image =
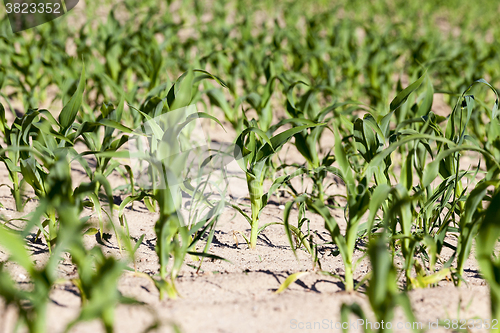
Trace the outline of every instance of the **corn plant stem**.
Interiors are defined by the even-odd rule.
[[[353,264],[353,255],[355,247],[355,243],[357,236],[357,232],[359,223],[359,219],[352,219],[348,225],[346,232],[346,238],[347,252],[344,259],[345,276],[345,280],[344,282],[346,291],[350,292],[354,290],[354,281],[353,273],[354,275]]]
[[[160,260],[160,276],[164,281],[167,275],[166,266],[168,262],[169,256],[165,255],[164,248],[167,244],[169,233],[168,235],[170,224],[171,224],[170,220],[172,213],[168,211],[170,207],[163,207],[169,204],[165,202],[171,198],[167,198],[164,202],[161,202],[160,210],[160,215],[158,221],[156,222],[155,229],[158,239],[157,244]],[[162,191],[168,196],[169,192],[167,189]]]
[[[354,289],[354,284],[352,260],[351,258],[351,261],[346,261],[344,265],[345,271],[344,283],[345,287],[345,291],[350,292],[352,292]]]
[[[15,201],[16,209],[18,212],[22,212],[23,210],[23,204],[18,180],[17,173],[15,176],[13,187],[11,192],[13,196]]]
[[[460,211],[463,211],[465,204],[466,203],[458,201],[457,197],[457,193],[461,194],[462,190],[462,184],[458,177],[459,175],[459,171],[460,157],[459,159],[460,154],[457,154],[456,161],[455,182],[455,189],[453,195],[453,202],[457,204],[458,204]],[[463,272],[461,271],[464,270],[460,267],[458,268],[460,276]],[[458,279],[457,284],[457,286],[461,286],[461,279]]]
[[[259,220],[258,219],[254,221],[253,221],[251,226],[250,245],[250,249],[252,249],[252,250],[256,248],[256,240],[257,242]]]
[[[324,203],[325,202],[324,195],[324,190],[323,186],[322,181],[319,177],[317,180],[316,178],[316,185],[318,189],[318,197],[320,201]]]
[[[259,217],[262,206],[263,184],[263,180],[256,180],[251,174],[247,174],[247,184],[249,192],[251,204],[251,226],[250,243],[249,245],[252,250],[256,248],[256,245],[259,227]]]
[[[13,183],[13,187],[11,188],[11,192],[14,197],[15,201],[16,209],[19,213],[23,210],[22,199],[20,193],[20,183],[19,179],[18,172],[9,169],[9,175]],[[14,152],[14,160],[17,161],[19,160],[19,152]]]
[[[50,255],[54,244],[52,244],[55,240],[57,236],[57,225],[56,214],[55,209],[50,208],[47,214],[49,219],[49,238],[47,242],[47,243]]]
[[[160,267],[159,273],[161,280],[166,281],[167,277],[167,272],[168,256],[165,255],[168,244],[164,244],[168,241],[165,236],[167,228],[167,224],[169,219],[169,216],[165,214],[161,214],[155,226],[155,231],[157,236],[158,242],[157,240],[156,250],[158,254]],[[162,288],[159,289],[160,295],[160,300],[164,299],[165,290]]]
[[[252,217],[251,229],[250,240],[250,249],[255,249],[258,235],[259,225],[259,216],[258,212],[261,210],[260,200],[256,201],[258,200],[253,201],[253,199],[251,203]]]

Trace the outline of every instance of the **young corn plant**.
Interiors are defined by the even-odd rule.
[[[126,262],[118,261],[114,257],[106,258],[99,246],[87,251],[84,245],[82,236],[86,225],[86,218],[80,218],[83,208],[85,199],[101,187],[105,188],[108,201],[112,200],[112,194],[108,181],[101,175],[96,175],[95,179],[89,183],[82,183],[73,190],[68,160],[70,156],[58,156],[57,161],[50,170],[49,180],[50,189],[41,206],[46,205],[53,208],[57,213],[59,225],[57,232],[56,245],[51,257],[58,261],[62,251],[68,251],[78,271],[78,277],[71,280],[79,290],[82,301],[82,308],[78,317],[66,327],[66,331],[70,330],[75,323],[87,320],[100,319],[107,333],[113,332],[114,319],[113,315],[116,305],[121,302],[131,302],[121,296],[117,288],[117,282],[126,267]],[[55,267],[51,267],[51,271],[55,273]],[[111,215],[114,213],[111,206]]]
[[[234,155],[241,169],[245,172],[247,185],[250,197],[251,211],[250,217],[237,206],[233,205],[246,219],[249,222],[251,230],[249,239],[245,237],[250,249],[255,249],[258,235],[267,225],[263,226],[259,226],[259,221],[262,211],[267,204],[274,191],[286,181],[304,171],[301,170],[293,175],[287,175],[276,179],[267,193],[264,193],[264,182],[267,170],[270,166],[271,158],[296,134],[308,128],[315,127],[320,125],[304,119],[294,121],[297,126],[272,136],[273,132],[285,123],[274,126],[266,133],[261,130],[255,120],[250,121],[247,128],[236,139]]]
[[[387,248],[388,237],[387,232],[382,232],[382,234],[374,236],[369,242],[368,251],[372,270],[366,293],[372,310],[375,316],[375,321],[379,323],[386,323],[386,326],[380,325],[378,329],[373,326],[357,302],[349,305],[343,304],[341,308],[341,316],[342,322],[349,322],[348,316],[352,312],[364,321],[363,330],[367,333],[376,332],[392,332],[392,327],[389,329],[387,323],[391,323],[394,317],[394,311],[398,305],[402,308],[408,320],[413,323],[417,322],[412,309],[410,301],[406,293],[399,291],[397,280],[397,271],[393,263],[392,258]],[[414,332],[421,332],[423,327],[419,328],[414,326],[412,328]],[[343,332],[349,331],[343,327]]]
[[[384,190],[380,189],[381,194],[387,190],[387,196],[390,187],[386,184],[390,181],[387,172],[391,162],[388,156],[401,144],[394,144],[384,151],[383,146],[388,135],[390,118],[394,111],[404,103],[412,92],[419,87],[424,78],[424,75],[419,80],[398,94],[391,104],[391,112],[380,119],[380,125],[371,115],[367,115],[362,119],[357,119],[353,124],[352,128],[357,149],[367,163],[359,167],[353,166],[347,156],[346,150],[343,146],[339,131],[338,121],[334,121],[334,136],[335,140],[334,155],[339,168],[330,165],[322,166],[324,170],[339,176],[343,181],[346,187],[346,217],[347,225],[345,235],[341,234],[338,224],[323,201],[307,195],[299,196],[296,201],[306,203],[309,210],[322,216],[325,221],[325,226],[330,233],[332,240],[338,247],[343,260],[345,269],[344,282],[346,290],[351,292],[354,288],[353,277],[355,266],[353,255],[358,236],[360,220],[370,207],[370,203],[378,202],[380,196],[372,197],[369,181],[374,177],[375,184],[385,185]],[[405,256],[407,260],[406,273],[409,281],[413,254],[409,239],[412,221],[411,207],[407,204],[397,206],[401,208],[399,213],[401,217],[401,229],[405,238],[402,241]],[[408,197],[406,189],[400,185],[394,193],[402,200]],[[371,207],[371,211],[376,211],[383,204],[384,198],[375,208]],[[371,234],[371,225],[367,229]],[[394,225],[391,230],[396,230]],[[286,208],[290,209],[291,205]]]
[[[1,128],[5,141],[9,146],[2,154],[2,159],[6,164],[13,183],[12,190],[18,209],[22,207],[20,195],[19,178],[15,173],[22,174],[22,181],[30,185],[39,199],[47,196],[47,186],[48,171],[55,158],[55,153],[58,149],[62,149],[70,140],[65,137],[65,133],[57,133],[50,126],[58,123],[47,110],[31,109],[21,117],[16,117],[13,126],[9,128],[5,120],[4,107],[0,106]],[[53,209],[48,209],[46,213],[47,218],[38,232],[41,232],[46,226],[49,230],[44,234],[50,249],[54,244],[56,229],[56,217]],[[79,91],[63,109],[60,116],[63,121],[70,112],[76,114],[79,107],[78,103]],[[8,156],[4,153],[9,150]],[[81,83],[81,91],[84,83]],[[59,139],[59,145],[55,141]],[[67,122],[72,121],[67,118]]]
[[[318,150],[319,142],[324,130],[328,128],[327,126],[318,126],[303,131],[295,135],[295,146],[307,162],[307,167],[314,184],[315,196],[325,203],[325,194],[324,183],[327,173],[325,168],[330,167],[335,159],[329,150],[324,157],[320,159],[320,153]],[[294,119],[301,117],[307,118],[317,123],[330,123],[334,118],[342,117],[336,109],[349,103],[336,103],[321,110],[315,111],[311,110],[307,107],[309,100],[306,98],[312,94],[308,93],[301,99],[303,99],[297,108],[294,102],[292,96],[288,96],[287,101],[287,111],[295,117],[287,120],[293,123]],[[298,107],[304,108],[309,112],[299,110]]]
[[[6,148],[2,150],[2,158],[8,169],[10,177],[13,182],[12,191],[18,208],[22,208],[23,204],[20,196],[19,176],[22,175],[22,179],[21,183],[25,183],[32,187],[36,196],[40,199],[46,196],[48,192],[47,184],[48,172],[55,160],[55,148],[52,150],[43,145],[43,137],[47,135],[40,129],[46,121],[47,111],[30,110],[22,117],[16,119],[10,130],[5,123],[3,127],[8,135],[7,142],[11,144]],[[53,209],[48,209],[45,213],[46,219],[42,224],[39,233],[43,231],[47,244],[51,244],[55,238],[56,232],[56,216]],[[48,231],[44,231],[44,227],[48,227]]]
[[[25,247],[27,242],[17,233],[0,224],[0,241],[4,249],[10,254],[9,260],[18,264],[25,270],[34,288],[30,291],[20,290],[9,273],[4,267],[4,263],[0,264],[0,295],[5,301],[7,306],[14,306],[18,312],[19,318],[18,324],[24,324],[30,333],[42,333],[46,332],[46,315],[49,299],[49,292],[56,279],[55,268],[59,259],[55,256],[50,258],[46,266],[40,270],[36,268]],[[30,306],[26,308],[25,303],[28,302]]]
[[[284,211],[284,225],[289,242],[291,244],[292,250],[295,254],[297,248],[298,250],[302,245],[311,257],[313,269],[316,269],[316,265],[321,271],[321,264],[318,255],[318,248],[321,244],[316,244],[313,239],[314,232],[310,229],[310,220],[306,216],[306,206],[305,202],[300,202],[298,205],[299,212],[297,222],[297,227],[290,225],[289,219],[292,206],[294,201],[286,203]],[[307,227],[307,231],[303,234],[302,228],[305,224]],[[291,239],[293,234],[295,242]]]
[[[129,136],[123,133],[132,133],[132,130],[120,124],[124,106],[123,97],[116,108],[112,103],[104,103],[101,108],[101,115],[94,121],[88,120],[74,126],[75,131],[70,133],[70,137],[74,144],[82,140],[88,150],[75,156],[74,160],[78,161],[85,171],[89,180],[93,181],[98,176],[109,177],[113,171],[118,170],[121,162],[113,158],[119,156],[118,150],[127,143]],[[99,231],[102,238],[104,228],[103,207],[101,206],[98,192],[89,195],[89,205],[95,209],[99,219],[100,226]],[[96,162],[95,168],[91,168],[88,162],[83,156],[94,155]],[[111,224],[119,241],[119,246],[121,250],[120,238],[112,221]],[[133,184],[132,175],[129,171],[130,184]],[[105,129],[101,133],[101,128]]]
[[[84,86],[85,71],[83,68],[81,79],[76,92],[64,107],[57,120],[46,110],[31,109],[21,118],[17,118],[13,126],[16,130],[9,129],[6,124],[2,126],[11,139],[17,141],[8,149],[14,154],[19,153],[19,166],[13,169],[14,164],[9,162],[10,168],[23,175],[23,181],[32,187],[39,200],[49,196],[49,170],[52,168],[61,152],[65,152],[78,158],[77,152],[72,147],[72,140],[70,130],[80,108]],[[39,234],[43,233],[50,251],[54,245],[57,233],[57,220],[56,213],[53,207],[47,207],[45,214],[46,218],[39,228]],[[85,162],[84,167],[89,174],[90,169]],[[98,202],[97,195],[92,196],[94,202]],[[100,214],[100,204],[96,204],[99,209]]]
[[[356,139],[358,148],[368,165],[366,172],[368,178],[374,177],[378,192],[372,203],[379,202],[377,206],[383,205],[385,215],[396,207],[399,219],[392,219],[390,231],[394,233],[393,239],[400,244],[401,254],[405,261],[405,274],[407,282],[407,288],[420,287],[435,283],[451,271],[449,267],[455,256],[445,264],[445,269],[434,273],[434,263],[443,246],[452,247],[444,241],[448,231],[456,230],[448,224],[455,221],[455,213],[462,214],[467,190],[462,187],[462,177],[475,177],[476,171],[459,171],[458,158],[460,151],[478,151],[486,158],[491,158],[491,154],[479,147],[465,143],[465,129],[473,109],[473,98],[462,95],[462,109],[455,108],[449,120],[446,135],[441,131],[437,124],[437,118],[432,112],[428,112],[433,101],[428,97],[434,92],[428,86],[421,105],[414,104],[412,110],[427,115],[400,123],[392,134],[388,136],[388,120],[395,112],[408,105],[406,102],[423,81],[426,75],[422,77],[398,94],[391,104],[391,112],[378,123],[369,117],[355,122]],[[408,155],[401,164],[400,184],[392,188],[388,167],[392,164],[391,153],[397,150]],[[459,250],[458,267],[462,266],[469,252],[471,237],[467,231],[461,234],[464,242],[459,241]],[[466,200],[472,211],[466,211],[461,221],[470,225],[471,215],[479,203],[481,190],[477,190],[473,199]],[[414,258],[417,253],[429,263],[429,271],[425,272],[422,266]],[[390,144],[383,151],[376,142],[385,136]],[[430,185],[439,175],[444,179],[438,187],[434,189]],[[433,143],[437,144],[438,153],[436,157],[431,147]],[[418,175],[419,185],[414,187],[414,173]],[[426,162],[427,153],[435,159],[431,162]],[[364,126],[366,121],[370,121],[371,130]],[[418,275],[414,278],[411,272],[414,268]],[[401,227],[396,233],[398,221]],[[456,130],[455,121],[460,125]],[[417,206],[421,207],[417,214]],[[415,226],[414,219],[418,221]],[[404,128],[410,126],[414,128]]]
[[[123,261],[119,261],[112,257],[106,257],[103,253],[101,247],[95,247],[88,251],[82,248],[78,249],[74,246],[70,251],[73,263],[78,267],[79,278],[73,280],[80,293],[82,300],[82,308],[77,318],[67,325],[65,332],[69,332],[74,325],[79,322],[100,319],[107,333],[114,333],[114,313],[116,305],[120,303],[134,303],[134,300],[123,297],[117,289],[118,279],[122,276],[127,264]]]
[[[345,210],[347,225],[344,236],[340,231],[339,225],[331,213],[328,206],[321,200],[314,196],[304,194],[299,196],[285,206],[285,220],[288,220],[289,210],[291,209],[293,202],[304,202],[310,211],[319,215],[325,220],[325,227],[328,231],[332,240],[337,247],[343,260],[345,272],[344,279],[345,290],[350,292],[354,290],[354,275],[355,264],[353,261],[353,256],[358,236],[358,231],[360,223],[362,217],[368,209],[370,200],[370,191],[368,191],[366,178],[356,179],[355,174],[348,159],[337,128],[334,128],[335,144],[334,151],[336,160],[340,168],[337,168],[332,166],[324,167],[324,170],[332,173],[340,177],[343,181],[346,187],[346,196],[347,204]],[[287,227],[285,229],[291,242],[291,238]]]
[[[89,120],[77,123],[78,113],[83,103],[83,96],[85,88],[85,66],[84,66],[75,92],[63,108],[57,120],[52,117],[48,112],[42,113],[45,117],[41,122],[33,124],[37,130],[34,146],[40,153],[46,156],[53,156],[53,151],[65,149],[72,155],[73,159],[79,162],[91,181],[108,177],[121,163],[112,159],[117,155],[116,151],[127,142],[128,136],[122,133],[132,133],[130,129],[120,124],[124,106],[123,97],[116,109],[111,103],[104,103],[101,108],[101,114],[96,120],[84,113],[82,118]],[[89,204],[94,207],[99,217],[101,238],[104,231],[102,209],[97,186],[95,193],[89,195]],[[43,169],[37,166],[36,160],[24,167],[34,175],[33,179],[43,180],[46,176]],[[72,147],[80,140],[90,149],[80,154]],[[83,157],[87,155],[94,155],[96,159],[96,166],[93,170]],[[30,183],[36,192],[43,194],[43,186],[32,179]],[[120,238],[111,219],[111,224],[114,229],[121,249]],[[50,226],[55,226],[53,213],[52,213]],[[103,134],[99,132],[104,127]],[[122,132],[116,135],[116,131]]]
[[[451,141],[455,142],[456,146],[445,143],[446,147],[436,156],[435,160],[425,167],[423,176],[427,177],[426,182],[435,177],[439,174],[445,179],[442,184],[447,182],[449,188],[453,190],[453,198],[452,205],[458,212],[459,217],[458,230],[458,243],[455,253],[447,265],[455,258],[457,259],[457,269],[455,275],[455,282],[459,285],[462,279],[464,264],[469,256],[472,245],[472,241],[476,235],[480,220],[477,217],[478,209],[480,210],[488,188],[497,184],[496,176],[500,166],[495,158],[496,151],[493,145],[479,146],[476,140],[471,139],[467,132],[468,125],[475,114],[475,99],[473,95],[466,95],[474,85],[481,83],[489,87],[496,94],[496,100],[492,110],[488,115],[491,120],[488,126],[491,132],[490,138],[494,139],[498,134],[499,125],[498,120],[498,95],[495,89],[483,79],[476,81],[464,91],[450,117],[446,131],[446,137]],[[482,158],[486,161],[486,178],[480,182],[468,193],[468,186],[464,188],[462,184],[462,178],[470,173],[474,182],[479,169],[478,165],[476,172],[459,171],[461,151],[475,151],[480,153]]]
[[[83,209],[83,201],[87,195],[94,192],[97,181],[87,184],[82,184],[73,190],[71,180],[68,156],[63,151],[58,153],[55,163],[51,165],[46,183],[47,195],[40,199],[40,204],[31,216],[23,230],[19,233],[12,231],[4,226],[0,226],[0,242],[11,255],[11,260],[17,263],[26,270],[30,283],[34,285],[32,290],[20,290],[1,266],[0,271],[0,295],[10,304],[14,304],[20,316],[20,322],[26,324],[30,333],[41,333],[46,332],[46,312],[52,286],[57,282],[57,267],[63,252],[68,251],[79,269],[85,268],[93,272],[94,258],[85,250],[82,237],[84,230],[86,218],[80,218],[79,216]],[[36,268],[30,256],[26,250],[26,238],[34,225],[42,228],[40,220],[44,212],[52,208],[58,216],[59,226],[52,251],[47,263],[40,269]],[[108,292],[113,289],[116,283],[116,279],[104,285],[101,281],[108,279],[109,273],[105,270],[98,273],[98,278],[93,281],[93,286],[100,289],[97,293],[96,298],[105,298],[113,295]],[[106,324],[112,323],[112,319],[104,313],[113,310],[115,303],[104,303],[101,308],[95,306],[102,301],[97,300],[92,307],[91,318],[98,318],[102,314]],[[115,275],[121,275],[124,267],[120,266],[119,270],[113,270]],[[115,259],[110,258],[106,265],[108,269],[111,263]],[[89,272],[80,275],[80,279],[85,278]],[[106,179],[98,179],[102,183],[106,183]],[[78,258],[84,260],[78,262]],[[26,301],[30,306],[26,307]],[[110,328],[107,332],[113,332]]]
[[[11,149],[4,150],[2,146],[3,151],[0,158],[6,167],[9,174],[9,178],[12,184],[13,185],[8,185],[11,193],[15,201],[16,209],[18,211],[22,211],[24,205],[21,192],[21,186],[20,169],[19,165],[21,159],[19,150]],[[4,143],[10,148],[19,147],[23,145],[20,127],[22,128],[22,118],[16,118],[16,119],[11,129],[6,120],[4,107],[0,102],[0,130],[3,136]]]
[[[138,200],[143,200],[152,210],[157,203],[159,211],[159,218],[155,225],[155,232],[157,236],[156,251],[160,262],[159,280],[154,280],[162,300],[165,296],[175,299],[178,295],[175,285],[175,281],[187,253],[195,255],[208,256],[204,253],[196,253],[191,250],[202,235],[204,231],[213,228],[219,205],[212,205],[208,212],[192,225],[186,222],[180,211],[182,204],[182,191],[198,196],[204,194],[189,183],[189,172],[191,167],[189,160],[192,148],[190,137],[193,130],[191,126],[195,121],[205,118],[222,125],[215,117],[203,112],[197,112],[192,102],[197,93],[197,83],[204,78],[216,78],[204,72],[202,76],[195,78],[196,71],[190,70],[180,77],[170,90],[166,98],[150,100],[154,107],[147,103],[144,111],[136,110],[146,120],[139,130],[139,137],[145,137],[148,149],[131,152],[129,157],[138,159],[146,164],[141,171],[146,178],[146,185],[138,195],[128,197],[120,206],[119,217],[123,217],[123,210],[128,203]],[[198,165],[202,168],[207,164],[204,160]],[[170,260],[174,261],[172,267],[167,270]]]
[[[435,273],[435,264],[438,251],[436,240],[429,235],[421,231],[412,231],[413,223],[415,214],[412,214],[412,203],[420,198],[417,194],[412,199],[403,184],[398,184],[392,187],[386,184],[382,184],[374,188],[369,208],[370,212],[368,216],[367,227],[369,240],[373,235],[372,230],[377,230],[380,226],[374,228],[375,215],[382,206],[384,228],[389,235],[391,235],[390,244],[395,256],[399,250],[404,261],[403,272],[406,279],[406,289],[419,288],[425,288],[438,282],[450,274],[450,268],[445,267]],[[419,254],[424,266],[421,265],[417,259]],[[416,276],[411,275],[414,268]],[[428,270],[424,264],[429,263]],[[437,238],[442,234],[438,234]]]
[[[157,286],[160,291],[160,298],[164,298],[164,292],[171,298],[175,298],[178,293],[175,287],[175,281],[185,256],[194,245],[202,234],[194,235],[201,227],[207,228],[212,227],[215,221],[213,217],[216,213],[214,209],[221,209],[215,206],[199,221],[195,221],[195,227],[191,227],[185,220],[180,212],[182,196],[181,191],[183,187],[190,187],[189,183],[184,180],[186,176],[186,169],[191,168],[188,164],[189,151],[182,150],[178,140],[183,128],[193,121],[199,118],[205,118],[213,120],[220,124],[217,119],[207,114],[199,112],[192,114],[177,125],[167,128],[159,133],[155,133],[155,137],[162,139],[157,144],[157,150],[152,152],[156,155],[151,161],[153,168],[153,177],[161,182],[153,192],[153,198],[158,204],[160,216],[155,226],[155,231],[157,235],[157,241],[156,250],[160,259],[160,281],[157,282]],[[167,277],[167,266],[171,255],[173,259],[173,265]],[[192,256],[201,254],[191,252]],[[195,190],[201,196],[200,190]]]

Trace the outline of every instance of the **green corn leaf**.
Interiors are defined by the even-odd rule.
[[[236,141],[235,149],[238,147],[242,154],[243,154],[242,157],[245,157],[249,152],[256,153],[252,151],[253,148],[254,147],[247,147],[252,149],[248,150],[245,146],[244,143],[246,136],[252,133],[256,134],[269,145],[272,149],[273,145],[271,141],[265,132],[256,127],[249,127],[244,130],[238,137]],[[241,159],[237,159],[237,160],[240,164]],[[246,170],[246,166],[242,169]]]
[[[341,255],[344,260],[349,256],[346,240],[342,235],[338,224],[334,217],[331,214],[328,208],[324,204],[324,203],[318,200],[314,201],[310,200],[307,200],[307,205],[309,209],[318,214],[324,219],[325,223],[325,227],[329,232],[332,239],[338,247]]]
[[[77,89],[74,94],[69,101],[63,108],[59,116],[59,120],[61,127],[64,133],[72,125],[82,104],[83,93],[85,88],[85,65],[83,64],[79,83]]]
[[[6,130],[7,132],[9,128],[8,127],[5,115],[5,110],[4,106],[0,103],[0,131],[4,134],[4,138],[6,135]]]
[[[267,145],[266,145],[258,152],[256,157],[256,161],[261,161],[267,158],[276,151],[278,150],[295,135],[299,133],[308,128],[324,125],[326,124],[317,124],[313,125],[305,125],[292,128],[285,131],[276,135],[271,138]]]
[[[417,115],[420,116],[424,116],[428,114],[431,110],[433,102],[434,89],[431,81],[428,77],[426,81],[427,82],[425,96],[421,104],[418,109]]]
[[[193,72],[205,74],[203,75],[199,75],[194,79],[193,83],[195,83],[207,78],[215,80],[218,84],[225,88],[228,88],[227,84],[220,78],[217,76],[212,74],[205,70],[199,69],[194,69]]]
[[[463,127],[458,144],[462,144],[465,136],[465,132],[468,124],[470,120],[475,104],[474,96],[470,95],[464,97],[464,101],[466,104],[467,110],[465,122],[460,126],[464,126]]]
[[[390,111],[394,111],[399,108],[402,104],[404,104],[412,92],[419,88],[426,76],[426,71],[419,79],[397,94],[397,95],[390,104]]]
[[[170,97],[171,103],[169,100],[169,105],[171,110],[179,109],[186,106],[190,103],[192,96],[193,82],[194,78],[194,74],[191,68],[185,75],[181,76],[172,88],[176,96]],[[168,96],[171,96],[170,92]]]
[[[211,89],[206,92],[208,97],[209,97],[211,104],[218,107],[222,109],[227,119],[232,123],[236,120],[236,115],[232,108],[229,105],[223,92],[219,89]]]
[[[492,109],[492,119],[496,119],[499,114],[499,101],[498,97],[495,101],[494,105]]]
[[[117,129],[125,133],[132,133],[133,131],[133,130],[113,120],[109,119],[100,119],[98,123],[112,128]]]
[[[433,135],[423,134],[416,134],[407,136],[400,140],[391,144],[386,148],[376,155],[370,162],[366,169],[365,174],[367,178],[371,178],[374,169],[379,169],[381,165],[384,165],[383,162],[389,155],[399,147],[404,145],[411,141],[418,140],[433,140],[443,142],[448,144],[451,146],[455,146],[455,143],[445,138],[439,137]]]
[[[142,234],[139,238],[134,246],[133,250],[132,248],[132,253],[136,253],[136,251],[137,251],[139,247],[142,243],[146,235],[147,234]]]
[[[390,120],[392,116],[394,113],[394,111],[390,112],[386,115],[380,119],[380,128],[386,139],[389,135],[389,133],[390,127],[389,129]]]
[[[390,194],[391,188],[388,184],[380,184],[374,189],[369,205],[369,213],[367,221],[367,226],[369,235],[371,234],[371,230],[377,213],[379,209]]]
[[[191,122],[198,119],[199,118],[203,118],[212,120],[222,127],[223,130],[225,131],[224,127],[220,121],[215,117],[207,113],[203,112],[198,112],[187,116],[186,121],[178,125],[177,128],[175,136],[178,136],[183,129]]]
[[[429,186],[432,181],[436,178],[439,172],[439,166],[441,161],[451,155],[459,151],[465,151],[467,150],[480,152],[482,154],[486,157],[490,158],[492,157],[490,153],[482,149],[475,146],[461,145],[461,146],[449,148],[443,151],[430,163],[425,166],[422,181],[422,185],[425,187]],[[497,167],[500,167],[496,161]]]
[[[380,140],[382,140],[383,143],[385,143],[385,135],[380,128],[375,119],[372,115],[368,114],[363,119],[363,123],[368,126],[378,135]]]
[[[338,162],[342,176],[344,180],[349,191],[349,196],[355,196],[356,194],[355,189],[355,185],[354,176],[352,172],[351,166],[347,158],[344,148],[342,144],[342,140],[340,139],[340,135],[337,125],[334,129],[334,133],[335,143],[334,149],[336,161]]]
[[[294,201],[288,201],[285,205],[284,214],[284,218],[283,216],[284,222],[285,232],[287,236],[290,245],[295,256],[296,256],[296,249],[293,241],[290,227],[291,227],[289,220],[290,218],[290,214],[294,204],[300,202],[304,202],[306,198],[305,199],[305,195],[301,195],[293,200]]]

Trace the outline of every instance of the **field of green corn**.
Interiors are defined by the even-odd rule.
[[[348,332],[500,332],[500,260],[498,256],[500,232],[500,3],[492,0],[423,0],[411,2],[399,0],[282,0],[85,1],[57,20],[14,34],[0,4],[0,312],[0,333],[15,332]]]

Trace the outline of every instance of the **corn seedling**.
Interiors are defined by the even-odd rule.
[[[243,171],[245,172],[247,185],[250,197],[251,209],[251,216],[249,216],[236,206],[235,207],[249,222],[251,229],[250,237],[246,239],[250,249],[255,249],[258,235],[265,227],[259,227],[259,218],[270,197],[277,188],[290,177],[281,177],[276,179],[267,193],[264,193],[264,183],[266,172],[266,168],[269,166],[270,158],[280,150],[286,142],[290,140],[295,134],[308,128],[317,126],[318,125],[306,120],[296,122],[305,124],[284,131],[273,136],[269,137],[271,133],[266,133],[257,127],[256,122],[252,120],[249,125],[237,138],[235,148],[235,157]],[[278,126],[272,129],[276,130]]]
[[[367,317],[357,303],[349,305],[343,304],[341,310],[341,316],[342,322],[348,322],[348,314],[353,313],[363,320],[363,328],[364,332],[391,332],[393,328],[392,323],[395,308],[399,305],[403,310],[409,322],[418,323],[413,313],[408,295],[398,290],[397,277],[397,272],[387,247],[387,235],[385,232],[372,238],[369,245],[368,251],[372,268],[372,276],[368,283],[367,291],[366,291],[370,306],[374,313],[376,322],[379,324],[375,326]],[[423,327],[420,323],[420,327],[411,326],[414,332],[419,332],[423,331]],[[343,333],[348,331],[343,328]],[[391,327],[387,326],[390,322]],[[382,323],[386,324],[385,328]]]

